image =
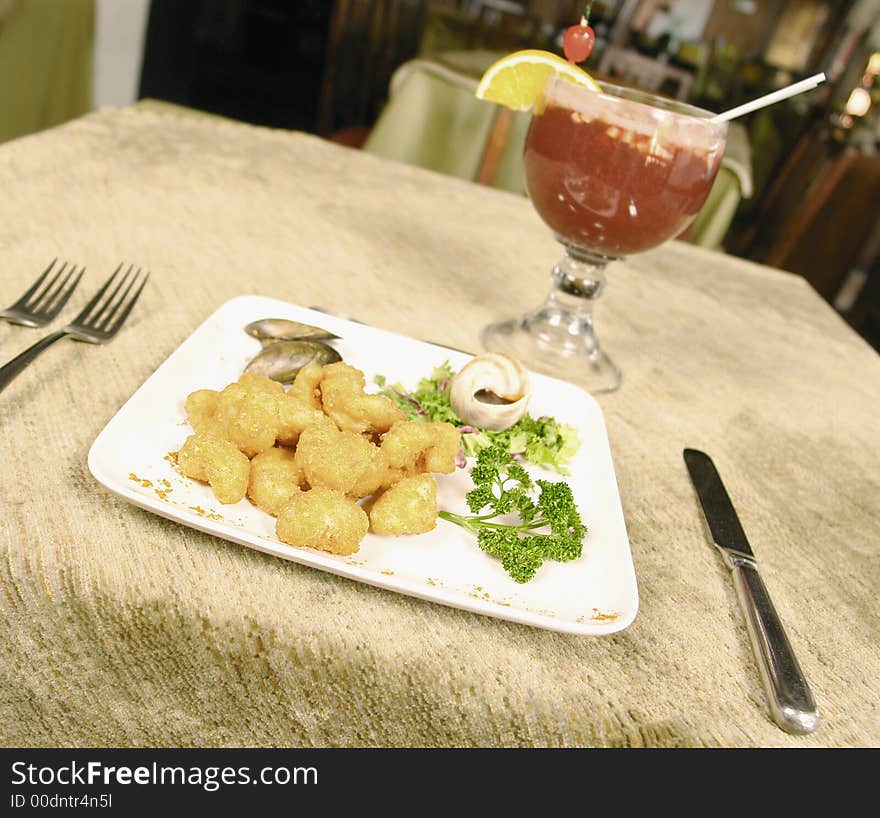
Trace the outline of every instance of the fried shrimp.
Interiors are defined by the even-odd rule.
[[[356,499],[367,497],[400,481],[406,475],[402,470],[392,468],[387,462],[378,447],[374,446],[372,459],[369,465],[347,493],[352,497]]]
[[[219,437],[225,437],[225,431],[222,424],[217,417],[217,410],[219,402],[219,392],[209,389],[201,389],[190,394],[186,399],[185,408],[187,419],[191,427],[197,432],[212,434]]]
[[[209,484],[220,503],[229,504],[238,502],[244,498],[247,492],[251,465],[247,457],[231,442],[208,434],[198,433],[188,438],[178,453],[177,460],[183,474],[193,479]]]
[[[405,419],[405,415],[394,402],[385,396],[368,394],[364,391],[366,383],[363,372],[343,362],[340,362],[324,366],[320,389],[323,410],[331,417],[340,429],[357,433],[378,434],[384,433],[395,423]]]
[[[440,422],[402,421],[394,425],[383,437],[381,443],[381,450],[388,464],[393,468],[404,470],[409,474],[432,473],[453,473],[456,467],[455,462],[460,446],[460,434],[452,424]]]
[[[369,520],[365,511],[354,501],[337,491],[325,488],[314,488],[308,491],[295,494],[281,510],[277,518],[276,533],[281,541],[294,546],[314,548],[341,555],[349,555],[356,552],[369,527]]]
[[[323,367],[317,364],[306,364],[297,374],[287,394],[291,397],[296,398],[310,407],[319,411],[322,407],[318,387],[323,377]]]
[[[336,362],[336,363],[325,365],[322,369],[322,373],[321,382],[336,379],[344,379],[356,385],[356,389],[364,389],[366,384],[365,377],[362,371],[344,362]]]
[[[430,475],[423,474],[405,478],[380,494],[372,504],[369,511],[370,529],[373,533],[384,535],[400,535],[425,533],[435,528],[438,513],[436,480]]]
[[[363,437],[355,433],[339,430],[328,418],[323,421],[310,426],[302,432],[296,450],[296,464],[301,470],[304,478],[312,488],[321,487],[335,490],[344,494],[348,494],[374,461],[376,447]]]
[[[177,460],[184,475],[209,484],[220,503],[236,503],[246,496],[254,506],[277,518],[276,535],[287,544],[321,549],[338,554],[354,554],[368,530],[385,535],[416,534],[433,530],[437,517],[437,485],[432,473],[453,473],[461,436],[451,423],[408,421],[400,408],[388,397],[366,393],[364,372],[348,364],[340,362],[322,366],[313,363],[301,368],[289,389],[263,375],[247,372],[220,392],[204,388],[191,393],[185,403],[187,419],[195,432],[181,447]],[[364,508],[356,501],[366,499]]]
[[[280,396],[285,394],[283,386],[279,383],[263,375],[250,372],[244,372],[239,378],[237,382],[239,385],[252,392]]]
[[[220,392],[217,411],[217,419],[222,423],[226,439],[232,442],[247,456],[251,457],[273,447],[277,438],[280,424],[278,409],[279,397],[277,393],[250,382],[243,383],[239,382],[230,385]]]
[[[330,378],[321,382],[321,393],[324,410],[341,429],[357,433],[380,434],[389,430],[393,424],[406,419],[401,409],[391,400],[385,396],[368,394],[361,388],[356,386],[356,381],[346,378]]]
[[[247,494],[249,498],[256,506],[270,514],[276,516],[292,496],[300,492],[299,471],[295,463],[295,457],[292,449],[277,447],[258,454],[251,462],[250,476]]]
[[[320,409],[311,406],[289,392],[279,397],[277,402],[279,425],[276,441],[285,446],[296,446],[303,431],[309,426],[326,421],[326,417]]]

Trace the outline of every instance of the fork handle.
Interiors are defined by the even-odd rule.
[[[66,331],[60,330],[45,337],[28,348],[0,368],[0,393],[4,390],[18,374],[24,370],[37,356],[54,343],[67,335]]]

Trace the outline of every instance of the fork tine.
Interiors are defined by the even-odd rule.
[[[58,261],[57,256],[24,294],[20,298],[13,306],[18,307],[24,306],[31,297],[37,290],[49,274],[55,264]]]
[[[93,322],[100,331],[106,331],[120,307],[125,301],[132,288],[137,282],[141,272],[140,267],[128,283],[127,287],[116,300],[116,294],[128,277],[128,275],[131,271],[131,266],[109,300],[105,309],[109,311],[104,315],[104,309],[99,322],[97,319]]]
[[[73,323],[84,323],[89,314],[107,290],[124,265],[121,263],[114,272],[101,287],[85,306],[77,317],[75,318]]]
[[[93,326],[97,327],[104,322],[107,312],[113,304],[118,294],[128,279],[133,269],[131,264],[122,277],[117,283],[108,296],[105,297],[99,307],[90,317],[88,323]]]
[[[53,294],[50,301],[44,308],[44,312],[50,319],[55,317],[65,305],[76,288],[85,270],[84,266],[76,273],[76,267],[72,266],[63,280]]]
[[[112,326],[107,331],[110,336],[114,335],[121,327],[133,308],[150,276],[148,271],[140,283],[140,285]]]
[[[32,306],[33,310],[44,314],[48,314],[54,302],[69,280],[76,270],[75,264],[71,266],[62,278],[60,274],[64,271],[65,265],[61,269],[50,281]]]
[[[25,308],[33,312],[39,312],[42,304],[46,301],[47,296],[61,276],[67,266],[67,262],[64,262],[49,278],[34,296],[30,299]]]

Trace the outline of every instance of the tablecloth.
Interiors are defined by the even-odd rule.
[[[483,323],[530,307],[542,298],[559,249],[525,198],[374,157],[306,135],[124,108],[104,110],[0,148],[0,303],[12,301],[53,256],[89,265],[87,275],[66,312],[71,316],[122,259],[150,268],[153,276],[124,332],[104,348],[62,341],[0,395],[0,743],[23,746],[353,746],[854,747],[880,744],[880,636],[877,617],[880,360],[799,277],[677,242],[613,266],[596,318],[602,340],[626,375],[621,391],[601,397],[639,586],[641,610],[629,629],[604,638],[578,637],[522,626],[399,595],[246,549],[164,520],[112,496],[93,480],[85,462],[91,442],[129,396],[208,315],[233,296],[253,292],[349,315],[389,330],[475,350]],[[711,453],[735,502],[780,615],[823,714],[823,724],[809,736],[785,735],[771,721],[730,576],[708,538],[680,453],[688,445]],[[0,324],[0,359],[6,360],[38,337],[35,331]]]

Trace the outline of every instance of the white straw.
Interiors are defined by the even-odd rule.
[[[798,94],[813,89],[826,80],[825,73],[820,73],[739,106],[712,117],[712,122],[724,122]]]

